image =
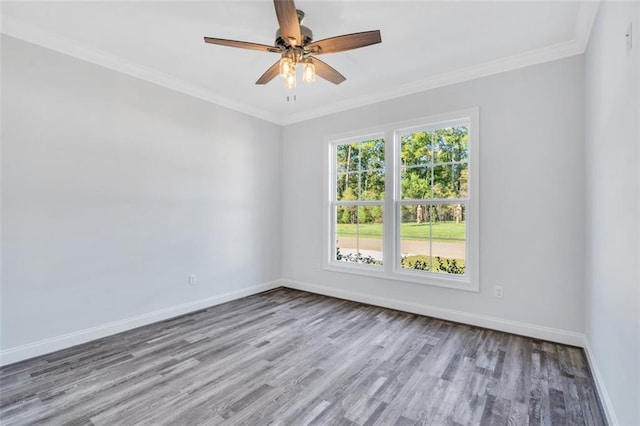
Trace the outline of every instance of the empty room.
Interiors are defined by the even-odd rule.
[[[640,1],[441,1],[273,0],[245,1],[0,1],[0,425],[640,425]]]

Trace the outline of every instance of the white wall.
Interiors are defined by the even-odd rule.
[[[640,139],[639,123],[640,115],[640,2],[602,2],[594,26],[586,55],[586,246],[586,326],[591,355],[595,363],[605,403],[621,425],[640,425]],[[627,55],[625,35],[627,27],[633,19],[634,49]]]
[[[27,348],[4,362],[56,347],[37,343],[63,337],[60,343],[77,343],[83,336],[65,340],[65,335],[154,312],[177,313],[171,307],[196,308],[199,301],[213,301],[256,290],[256,286],[280,278],[281,190],[281,130],[278,126],[9,37],[2,36],[2,336],[1,343],[5,356],[17,348]],[[197,273],[197,286],[188,287],[188,274]],[[140,321],[158,320],[153,315]]]
[[[1,227],[1,347],[4,354],[15,350],[18,357],[57,347],[43,342],[73,343],[96,335],[82,332],[117,323],[121,329],[163,316],[275,285],[281,275],[290,285],[331,293],[440,309],[442,315],[453,312],[498,328],[508,324],[567,342],[586,330],[595,372],[609,416],[623,424],[640,424],[640,156],[639,141],[640,9],[637,3],[602,3],[586,57],[579,56],[441,88],[289,126],[285,129],[136,79],[7,37],[2,36]],[[326,135],[476,106],[480,106],[481,204],[480,294],[320,270],[323,242],[323,140]],[[622,35],[634,17],[636,48],[627,56]],[[491,293],[495,284],[504,285],[505,300],[496,300]],[[186,286],[189,273],[198,274],[198,285]]]
[[[539,335],[549,331],[538,327],[555,328],[547,337],[578,343],[575,337],[584,331],[583,249],[584,163],[584,65],[582,55],[412,95],[349,111],[288,126],[284,129],[283,152],[283,280],[303,288],[316,289],[337,295],[341,292],[367,296],[373,302],[392,299],[400,303],[434,307],[446,316],[446,310],[458,311],[455,318],[522,332],[533,331]],[[319,270],[324,236],[320,224],[323,220],[323,161],[325,136],[383,123],[407,120],[476,106],[480,107],[480,293],[475,293]],[[493,298],[493,285],[504,285],[504,300]],[[532,325],[528,330],[510,327],[509,320]]]

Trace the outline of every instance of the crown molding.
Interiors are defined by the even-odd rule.
[[[292,114],[284,118],[283,125],[291,124],[372,104],[422,92],[433,89],[480,78],[575,55],[582,53],[577,43],[573,40],[540,49],[530,51],[478,65],[449,72],[378,91],[364,96],[356,96],[340,102],[336,102],[330,105],[310,110]]]
[[[176,77],[125,59],[121,57],[34,26],[4,14],[0,27],[0,32],[9,36],[16,38],[110,69],[132,76],[193,97],[273,123],[280,124],[278,115],[225,97]]]
[[[586,49],[599,5],[599,0],[581,1],[574,29],[574,38],[568,41],[480,64],[380,90],[361,96],[355,96],[320,107],[285,115],[268,111],[220,95],[202,87],[165,73],[133,62],[118,56],[41,29],[4,14],[0,28],[0,32],[62,53],[92,63],[213,103],[251,116],[283,126],[296,123],[425,91],[517,69],[584,53]]]
[[[364,96],[356,96],[334,104],[292,114],[284,118],[282,125],[292,124],[392,99],[496,74],[581,54],[586,50],[600,0],[592,0],[580,3],[573,39],[569,41],[529,51],[477,65],[448,72],[412,82],[399,85],[395,87],[378,91]]]

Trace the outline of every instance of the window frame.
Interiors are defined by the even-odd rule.
[[[385,258],[383,258],[383,265],[371,265],[348,262],[343,262],[335,260],[336,248],[336,243],[335,239],[336,231],[336,208],[339,206],[370,206],[381,205],[383,209],[383,224],[382,239],[384,245],[386,231],[385,226],[387,191],[387,187],[388,183],[386,170],[387,158],[387,140],[384,132],[376,131],[378,132],[354,132],[353,136],[342,137],[338,139],[332,139],[329,144],[329,175],[332,180],[329,187],[329,234],[334,236],[329,243],[329,250],[333,255],[329,254],[328,263],[322,263],[325,268],[330,264],[334,266],[352,268],[356,271],[360,270],[365,272],[371,270],[375,272],[383,271]],[[338,172],[336,168],[337,149],[338,145],[353,143],[359,143],[380,138],[384,139],[385,149],[385,198],[382,200],[363,200],[341,201],[337,200],[337,180]],[[383,256],[386,251],[383,244]]]
[[[322,264],[322,270],[348,273],[424,285],[478,292],[480,287],[479,267],[479,108],[476,107],[457,111],[428,116],[407,121],[387,123],[373,128],[363,129],[325,137],[324,192],[325,196],[324,217],[324,246]],[[415,131],[433,130],[462,123],[469,123],[468,166],[469,174],[468,197],[466,211],[466,245],[465,274],[461,276],[405,269],[400,266],[401,259],[400,246],[401,204],[417,204],[420,200],[401,200],[401,182],[400,135]],[[385,142],[385,197],[383,201],[383,265],[377,266],[339,261],[335,260],[336,244],[336,208],[336,147],[342,143],[368,140],[374,138],[383,137]]]

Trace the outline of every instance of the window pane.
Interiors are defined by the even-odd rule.
[[[336,171],[335,180],[337,201],[374,200],[384,200],[385,187],[384,139],[380,138],[366,141],[341,144],[336,146]]]
[[[462,164],[457,164],[453,166],[453,186],[452,190],[455,195],[459,198],[468,198],[468,178],[469,176],[468,163],[464,163]]]
[[[349,173],[340,173],[337,175],[336,188],[336,197],[338,201],[352,201],[358,199],[359,189],[359,173],[354,171]]]
[[[435,163],[441,162],[462,161],[467,161],[468,157],[468,125],[461,125],[453,127],[434,130],[432,141],[434,152],[433,158]]]
[[[412,269],[460,275],[464,273],[466,253],[466,223],[465,206],[456,204],[448,205],[424,205],[414,204],[401,206],[401,226],[400,235],[401,257],[401,265],[403,269]]]
[[[431,190],[431,168],[421,166],[417,167],[413,166],[414,167],[407,167],[401,174],[401,193],[403,199],[419,199],[430,198],[432,197]]]
[[[460,125],[450,129],[450,133],[447,138],[447,143],[452,146],[453,157],[453,161],[468,161],[469,148],[468,144],[469,136],[469,129],[468,125]]]
[[[357,206],[338,206],[336,209],[336,222],[339,230],[340,225],[353,225],[357,224],[358,217],[357,216]],[[343,231],[348,233],[352,228],[350,227],[345,227]],[[356,228],[353,228],[355,236]]]
[[[401,135],[401,164],[404,166],[421,165],[425,165],[432,162],[431,142],[433,135],[429,132],[414,132],[416,133],[405,134]]]
[[[383,259],[383,205],[369,206],[339,206],[336,210],[336,260],[346,262],[381,266]]]
[[[360,170],[367,170],[380,169],[384,167],[384,139],[377,139],[373,140],[361,142],[359,147],[360,151]]]
[[[347,145],[336,145],[336,171],[339,173],[344,173],[347,169]]]
[[[468,164],[464,163],[460,164],[444,164],[434,165],[433,170],[433,198],[466,198],[468,195]]]
[[[336,183],[335,181],[336,189],[336,199],[340,200],[343,196],[343,193],[347,186],[346,178],[346,174],[344,173],[338,173],[336,176]]]
[[[468,161],[468,125],[457,126],[438,129],[431,131],[422,131],[400,135],[401,141],[401,164],[404,166],[419,165],[426,165],[432,163],[459,161]]]
[[[360,191],[359,200],[381,200],[384,198],[385,186],[385,178],[383,170],[369,170],[367,171],[363,171],[360,176]]]
[[[411,204],[401,206],[400,248],[401,256],[401,266],[405,269],[410,269],[431,271],[431,227],[428,217],[432,207],[428,205]]]
[[[349,144],[341,144],[337,145],[336,150],[336,169],[338,173],[350,172],[359,170],[359,143],[351,143]]]

